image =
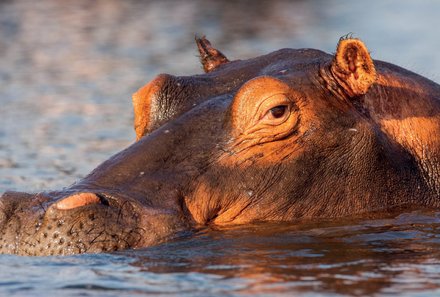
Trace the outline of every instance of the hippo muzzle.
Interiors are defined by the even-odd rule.
[[[136,233],[138,229],[136,215],[125,216],[124,211],[116,206],[110,206],[107,200],[102,199],[97,195],[88,193],[82,198],[77,194],[55,203],[51,201],[49,197],[43,194],[31,195],[23,193],[7,192],[1,197],[2,222],[2,240],[0,251],[4,253],[12,253],[26,255],[62,255],[80,253],[89,251],[94,252],[133,247],[140,240],[142,235]],[[95,247],[99,241],[99,248]],[[110,227],[107,222],[112,222]],[[73,199],[78,200],[74,203]]]
[[[158,243],[170,237],[176,230],[171,230],[172,222],[167,223],[168,228],[163,228],[162,222],[175,221],[175,214],[162,210],[143,207],[134,201],[126,198],[118,198],[112,194],[84,192],[73,194],[63,198],[53,200],[51,193],[33,195],[25,193],[13,192],[6,192],[0,199],[1,214],[0,221],[1,235],[0,252],[24,255],[65,255],[83,253],[92,253],[113,251],[151,245],[153,243]]]

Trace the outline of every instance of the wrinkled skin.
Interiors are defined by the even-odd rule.
[[[203,226],[251,223],[257,221],[295,221],[358,216],[427,207],[439,208],[439,161],[440,87],[432,81],[388,63],[372,60],[364,44],[359,39],[341,39],[335,56],[313,49],[284,49],[250,60],[230,61],[204,38],[196,40],[206,74],[182,77],[161,74],[133,95],[137,141],[99,166],[86,177],[67,189],[36,194],[6,192],[0,200],[0,252],[27,255],[47,255],[110,251],[151,246]]]

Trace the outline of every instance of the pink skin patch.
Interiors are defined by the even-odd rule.
[[[87,205],[92,204],[97,204],[101,203],[99,197],[95,194],[91,193],[78,193],[63,199],[56,203],[55,206],[58,209],[63,210],[67,210]]]

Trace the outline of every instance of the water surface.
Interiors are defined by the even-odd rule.
[[[73,183],[110,156],[133,142],[131,94],[159,73],[186,75],[201,73],[193,40],[194,34],[204,34],[231,59],[244,59],[285,47],[311,47],[333,52],[339,37],[351,32],[365,41],[374,58],[391,61],[439,82],[440,40],[438,36],[440,3],[436,1],[231,1],[88,1],[87,0],[0,1],[0,193],[6,190],[37,191],[60,188]],[[0,255],[0,296],[131,296],[135,295],[200,296],[278,296],[307,295],[311,296],[370,295],[436,296],[440,293],[439,212],[417,211],[381,219],[349,220],[303,224],[254,225],[226,230],[202,230],[193,236],[148,249],[108,254],[65,257],[22,257]]]

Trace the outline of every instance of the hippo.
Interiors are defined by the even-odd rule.
[[[0,199],[0,253],[23,255],[68,255],[82,253],[93,253],[142,248],[189,236],[201,228],[207,228],[244,225],[254,223],[315,221],[332,219],[362,217],[427,208],[434,209],[440,207],[440,86],[424,77],[394,65],[372,59],[366,45],[359,39],[350,36],[339,39],[335,55],[312,49],[282,49],[259,57],[246,60],[230,60],[204,37],[195,37],[204,73],[190,76],[174,76],[162,73],[133,94],[135,141],[128,147],[101,164],[84,178],[64,189],[33,194],[17,192],[5,192]]]

